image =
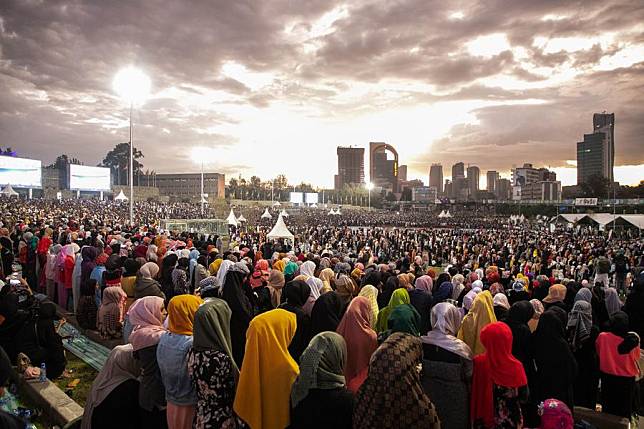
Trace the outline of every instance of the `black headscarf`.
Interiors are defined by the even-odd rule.
[[[624,340],[618,347],[618,352],[621,354],[629,354],[633,349],[639,345],[639,337],[632,332],[629,332],[629,317],[624,311],[619,311],[610,316],[609,328],[611,333],[620,337],[624,338]]]
[[[292,306],[301,307],[306,303],[310,294],[310,286],[303,281],[299,280],[294,280],[287,283],[283,290],[283,295],[285,296],[286,302]]]
[[[527,375],[531,367],[530,361],[533,355],[531,333],[528,323],[532,318],[534,314],[534,309],[532,305],[529,301],[520,301],[513,304],[509,310],[505,322],[511,329],[513,336],[512,354],[523,363]]]
[[[378,295],[377,300],[379,308],[381,309],[387,306],[391,297],[396,289],[399,288],[399,281],[396,275],[392,275],[387,279],[382,291],[383,292]]]
[[[124,264],[124,268],[125,270],[123,274],[123,277],[127,277],[136,276],[136,274],[141,266],[141,265],[138,261],[134,259],[129,258],[125,260]]]
[[[366,274],[362,280],[361,285],[362,287],[366,285],[371,285],[375,287],[380,290],[381,282],[382,277],[380,272],[375,270],[371,270],[366,273]]]
[[[311,319],[304,311],[301,306],[307,301],[310,294],[310,286],[303,281],[298,280],[294,280],[287,283],[284,287],[282,295],[287,300],[278,307],[295,314],[297,319],[296,322],[296,332],[288,348],[289,352],[295,361],[299,362],[299,358],[308,345],[311,338]]]
[[[253,307],[251,303],[243,289],[243,284],[245,276],[243,272],[229,270],[226,275],[222,291],[222,297],[228,304],[232,312],[230,324],[232,348],[234,359],[240,369],[241,367],[245,350],[246,332],[250,322],[253,317]]]
[[[325,331],[331,331],[335,332],[344,313],[346,308],[344,300],[334,291],[321,295],[316,301],[312,308],[311,315],[311,335],[313,336]]]

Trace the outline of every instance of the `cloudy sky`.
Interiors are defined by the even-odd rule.
[[[331,187],[337,167],[335,148],[339,145],[367,146],[369,141],[386,141],[397,148],[411,178],[427,179],[430,163],[441,162],[448,178],[452,163],[459,161],[505,172],[524,162],[555,168],[564,184],[575,184],[576,142],[592,130],[592,112],[608,111],[616,114],[616,178],[626,184],[644,180],[644,7],[643,1],[440,1],[420,0],[339,2],[334,0],[74,1],[1,0],[0,5],[0,146],[11,146],[24,156],[50,161],[63,152],[95,166],[116,143],[127,141],[127,109],[111,87],[115,73],[132,64],[147,72],[153,84],[149,100],[135,112],[135,145],[143,151],[145,168],[166,172],[199,171],[190,154],[193,147],[209,147],[207,169],[233,175],[272,177],[284,172],[292,182],[304,181]]]

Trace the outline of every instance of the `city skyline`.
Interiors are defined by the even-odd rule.
[[[644,111],[638,91],[644,79],[644,44],[640,38],[644,9],[639,1],[586,4],[581,8],[544,2],[466,2],[434,3],[422,1],[395,2],[287,2],[279,0],[253,5],[224,2],[196,2],[188,9],[175,2],[162,9],[143,1],[115,7],[79,2],[41,3],[6,1],[0,7],[0,144],[13,147],[21,156],[52,162],[62,152],[95,166],[114,145],[127,140],[127,110],[112,89],[112,80],[120,69],[131,64],[142,68],[152,79],[152,96],[134,115],[134,138],[145,168],[170,173],[196,173],[201,168],[192,161],[190,148],[202,145],[216,149],[217,156],[205,169],[232,177],[256,175],[268,179],[283,173],[294,183],[306,182],[332,188],[337,146],[368,147],[369,142],[385,142],[398,150],[401,165],[407,165],[408,180],[420,179],[427,183],[431,164],[442,163],[444,179],[451,179],[451,166],[459,161],[480,167],[479,189],[486,189],[486,171],[494,170],[507,179],[513,165],[528,163],[554,170],[564,186],[576,184],[576,144],[585,133],[594,112],[615,112],[615,181],[633,185],[644,179]]]

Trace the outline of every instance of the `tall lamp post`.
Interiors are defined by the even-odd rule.
[[[373,183],[369,182],[366,185],[368,192],[368,210],[371,211],[371,192],[374,187]]]
[[[204,162],[206,162],[210,159],[211,151],[209,148],[203,147],[193,147],[191,156],[193,161],[194,162],[201,165],[201,190],[200,197],[201,209],[201,213],[202,219],[204,216],[204,206],[206,202],[204,190]]]
[[[115,76],[113,82],[113,87],[118,96],[129,105],[129,141],[130,149],[129,176],[130,192],[129,221],[131,226],[134,226],[133,213],[133,204],[134,200],[133,181],[134,175],[133,168],[133,131],[132,112],[135,107],[140,107],[146,100],[149,96],[151,85],[150,78],[141,70],[133,66],[129,66],[119,71]]]

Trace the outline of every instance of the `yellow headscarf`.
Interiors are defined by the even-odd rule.
[[[371,285],[365,285],[359,292],[358,296],[362,296],[368,299],[371,305],[372,315],[372,319],[371,324],[372,328],[375,327],[379,311],[377,300],[378,293],[379,293],[377,288]]]
[[[263,429],[284,428],[289,426],[290,398],[292,385],[299,373],[298,365],[289,354],[288,347],[296,331],[296,315],[283,309],[275,309],[259,315],[250,322],[246,337],[246,347],[233,408],[236,413],[253,429]]]
[[[219,268],[223,261],[223,259],[219,258],[218,258],[209,265],[209,270],[210,274],[214,276],[215,275],[218,273]]]
[[[273,269],[275,269],[281,272],[284,272],[284,269],[286,264],[284,260],[277,260],[273,265]]]
[[[494,312],[492,295],[488,290],[478,294],[474,300],[471,309],[464,318],[460,329],[458,333],[458,338],[465,342],[473,352],[474,356],[484,353],[485,349],[483,345],[480,341],[480,331],[487,325],[497,321]]]
[[[183,335],[193,335],[193,329],[194,315],[198,308],[203,302],[203,300],[193,295],[183,294],[171,299],[168,305],[168,328],[171,333]]]

